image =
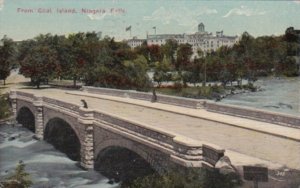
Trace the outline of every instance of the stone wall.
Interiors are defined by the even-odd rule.
[[[225,114],[241,117],[257,120],[270,123],[286,126],[292,126],[290,127],[300,128],[300,117],[274,112],[266,111],[258,109],[243,107],[217,103],[211,102],[206,102],[205,105],[205,109],[209,111]]]
[[[122,90],[106,88],[94,87],[89,87],[85,86],[84,85],[83,90],[90,93],[107,95],[120,97],[136,99],[151,101],[153,96],[153,94],[148,92],[139,92],[131,90]],[[191,108],[203,108],[205,100],[201,100],[191,99],[179,97],[157,94],[157,100],[156,102],[167,104],[169,104]]]

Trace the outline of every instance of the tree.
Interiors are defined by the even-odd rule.
[[[132,60],[128,60],[123,62],[123,67],[124,65],[125,69],[123,73],[124,74],[126,75],[127,80],[129,80],[129,88],[133,88],[139,90],[146,90],[150,87],[150,83],[149,78],[147,74],[148,66],[147,61],[145,57],[140,55],[136,59]]]
[[[150,56],[148,47],[147,42],[148,41],[144,41],[141,45],[142,46],[136,46],[138,47],[134,48],[134,52],[137,54],[142,55],[146,58],[148,63],[150,62],[150,57],[148,56]]]
[[[167,72],[169,72],[170,71],[171,63],[170,59],[165,56],[164,57],[162,61],[163,62],[156,62],[155,64],[154,71],[154,75],[153,77],[154,81],[158,83],[158,87],[160,87],[162,82],[165,81],[169,81],[171,78],[171,74]]]
[[[243,64],[241,67],[240,73],[240,84],[242,80],[244,78],[245,78],[249,81],[252,81],[255,74],[255,69],[253,61],[253,57],[254,39],[249,33],[245,32],[244,32],[240,41],[239,40],[240,50],[240,58],[241,58],[239,62]],[[244,65],[246,66],[243,66]]]
[[[9,188],[28,188],[33,184],[31,180],[30,179],[30,174],[28,174],[25,170],[25,165],[23,162],[19,162],[16,168],[14,173],[9,177],[8,177],[4,183],[4,187]]]
[[[150,45],[152,46],[148,46],[149,55],[150,59],[150,62],[154,63],[157,62],[161,62],[163,58],[163,54],[160,46],[158,45]]]
[[[183,75],[183,71],[187,71],[189,66],[190,66],[191,61],[191,57],[193,53],[192,48],[193,47],[189,44],[188,43],[184,44],[180,44],[178,47],[177,52],[177,56],[175,64],[175,69],[177,72],[177,74],[173,76],[176,81],[176,85],[180,86],[182,81],[183,81],[185,86],[187,81],[190,77],[190,73]]]
[[[300,75],[299,74],[298,67],[296,61],[293,57],[286,57],[286,59],[281,63],[279,64],[281,65],[280,68],[282,74],[289,77],[296,76]]]
[[[201,83],[199,82],[204,81],[205,69],[205,59],[203,58],[195,58],[192,62],[191,67],[190,65],[189,70],[191,73],[191,78],[189,82],[192,83],[194,83],[194,85],[197,83]]]
[[[87,56],[86,60],[88,66],[85,66],[85,71],[84,76],[86,84],[90,85],[115,88],[128,89],[139,89],[143,90],[149,86],[149,79],[147,75],[148,64],[146,58],[142,55],[137,56],[135,51],[131,50],[127,44],[123,42],[115,42],[113,38],[106,38],[100,42],[91,49],[86,51]],[[86,49],[90,49],[87,46]]]
[[[1,43],[4,44],[0,46],[0,79],[4,81],[3,84],[5,85],[6,78],[10,75],[10,72],[13,66],[12,67],[14,60],[14,56],[15,50],[13,41],[5,36],[1,39]]]
[[[192,54],[193,54],[192,47],[191,45],[186,43],[187,44],[181,44],[178,46],[177,53],[177,57],[175,66],[176,70],[180,72],[181,70],[185,70],[191,61],[190,62],[191,58]]]
[[[56,50],[48,43],[51,37],[50,35],[41,35],[32,40],[26,41],[21,45],[18,59],[20,64],[20,73],[26,77],[30,77],[33,83],[39,88],[42,81],[45,81],[51,78],[54,78],[56,72],[59,68],[58,54]]]
[[[79,78],[82,77],[85,71],[85,67],[87,63],[86,57],[86,53],[84,49],[86,35],[83,33],[78,33],[70,35],[69,35],[65,44],[68,50],[66,52],[67,57],[68,57],[66,61],[68,63],[64,72],[67,78],[72,78],[74,88],[76,85],[76,83]]]
[[[175,54],[178,47],[178,44],[176,40],[174,40],[170,39],[166,41],[166,44],[162,45],[161,50],[162,48],[162,54],[163,52],[164,56],[170,60],[173,65],[175,64]]]

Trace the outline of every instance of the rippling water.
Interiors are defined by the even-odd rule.
[[[300,76],[295,78],[263,78],[254,83],[255,85],[261,87],[262,91],[247,93],[239,94],[228,97],[220,102],[224,103],[238,105],[253,107],[263,109],[296,115],[300,115]]]
[[[43,141],[37,141],[32,138],[33,133],[22,127],[14,127],[7,125],[0,125],[0,181],[1,181],[12,173],[17,165],[19,160],[22,160],[26,165],[26,171],[30,174],[34,184],[33,188],[43,187],[70,188],[115,188],[119,186],[115,184],[114,185],[108,184],[108,179],[97,172],[93,171],[86,171],[81,169],[76,162],[71,160],[64,154],[58,151],[51,145]],[[17,138],[10,141],[8,140],[13,137]]]

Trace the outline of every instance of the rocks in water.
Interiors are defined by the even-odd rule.
[[[279,108],[279,106],[270,105],[266,105],[262,107],[271,108]]]
[[[266,105],[262,107],[271,108],[278,108],[276,109],[282,108],[286,108],[293,109],[292,105],[279,102],[278,105]]]
[[[36,140],[41,140],[35,135],[33,135],[32,138]]]
[[[292,105],[283,103],[279,102],[281,103],[278,103],[279,106],[285,108],[293,109]]]
[[[106,183],[110,184],[114,184],[114,180],[112,179],[108,179],[110,180]]]
[[[108,179],[110,180],[106,183],[113,185],[113,184],[118,183],[121,181],[119,180],[114,178],[110,178],[112,179]]]
[[[15,139],[20,137],[20,134],[13,134],[8,138],[8,141],[16,140]]]
[[[15,140],[15,137],[9,137],[8,140],[9,141]]]

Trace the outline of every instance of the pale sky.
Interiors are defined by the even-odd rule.
[[[206,31],[215,33],[216,31],[223,30],[225,35],[239,35],[247,30],[252,36],[273,35],[271,34],[279,35],[284,33],[287,27],[292,26],[296,29],[300,29],[300,1],[221,1],[177,0],[0,0],[0,39],[5,35],[16,40],[22,40],[32,38],[40,34],[52,33],[53,34],[67,34],[79,32],[95,31],[97,32],[102,31],[103,35],[114,37],[118,40],[127,39],[130,37],[130,32],[125,30],[126,27],[131,26],[132,36],[136,36],[139,38],[145,38],[147,30],[150,35],[154,33],[153,27],[156,26],[157,30],[157,34],[170,33],[182,34],[183,33],[193,33],[197,31],[197,25],[201,22],[204,22]],[[77,13],[59,13],[56,9],[74,9]],[[83,13],[81,9],[95,9],[101,11],[94,14],[90,13]],[[39,13],[38,9],[51,9],[51,13]]]

